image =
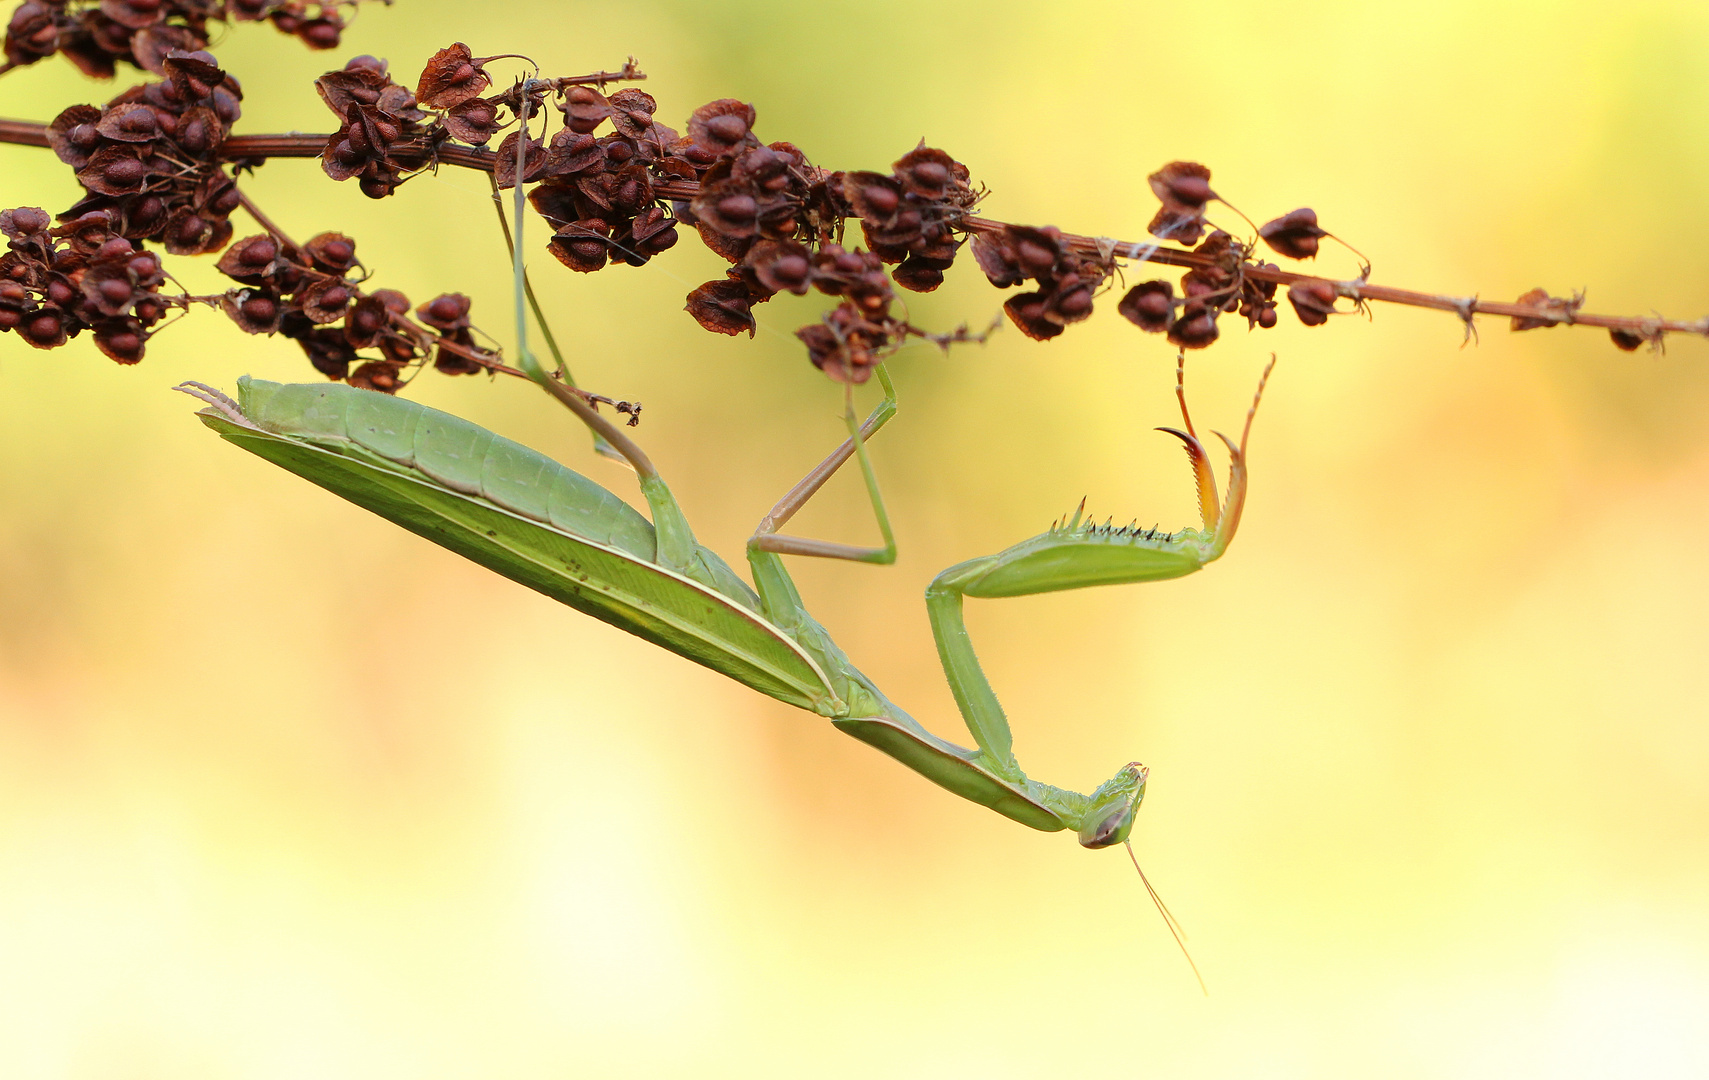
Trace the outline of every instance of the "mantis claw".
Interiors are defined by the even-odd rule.
[[[1181,440],[1185,447],[1196,480],[1200,513],[1207,532],[1215,532],[1221,515],[1220,501],[1212,470],[1204,447],[1195,434],[1170,427],[1159,427],[1154,430],[1170,434]]]

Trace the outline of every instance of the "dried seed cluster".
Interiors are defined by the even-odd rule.
[[[707,282],[689,295],[687,309],[705,329],[725,334],[755,333],[752,307],[784,291],[803,296],[811,288],[844,300],[818,322],[797,331],[815,365],[837,380],[865,382],[877,360],[915,328],[891,315],[892,282],[913,291],[926,292],[939,286],[964,239],[956,230],[963,214],[977,202],[966,168],[942,151],[921,145],[896,162],[891,173],[827,171],[811,165],[797,148],[785,141],[762,145],[752,133],[753,107],[725,99],[697,109],[689,124],[691,144],[718,160],[702,174],[700,192],[685,206],[677,204],[678,217],[695,225],[704,244],[734,264],[723,279]],[[846,250],[841,243],[848,218],[858,218],[868,250]]]
[[[48,127],[48,140],[56,155],[74,170],[87,195],[60,217],[77,217],[94,211],[108,211],[123,237],[162,242],[170,254],[185,255],[217,251],[229,241],[233,231],[227,217],[241,204],[238,189],[219,161],[219,150],[241,112],[241,88],[207,53],[174,51],[162,61],[165,79],[132,87],[101,108],[80,104],[62,111]]]
[[[407,319],[412,304],[404,294],[387,288],[363,293],[354,240],[339,233],[323,233],[306,242],[300,250],[262,233],[233,243],[219,261],[218,269],[244,286],[218,297],[219,306],[245,333],[280,334],[298,342],[316,369],[329,378],[389,392],[402,384],[404,369],[432,351],[436,369],[451,374],[471,373],[492,366],[496,353],[476,347],[470,332],[469,299],[461,294],[445,294],[416,309],[416,316],[429,330]],[[380,359],[364,359],[357,350],[373,348],[380,352]]]
[[[397,167],[400,145],[410,156],[403,169],[415,167],[447,139],[481,146],[521,115],[544,116],[549,104],[562,123],[551,137],[511,131],[495,152],[495,180],[502,189],[520,182],[533,185],[529,202],[554,229],[547,248],[572,271],[590,273],[614,264],[643,265],[678,242],[678,226],[690,226],[708,247],[732,263],[724,278],[705,283],[688,296],[687,310],[709,331],[730,334],[756,331],[751,308],[783,291],[803,295],[811,288],[846,298],[843,305],[800,333],[815,364],[835,377],[863,381],[880,354],[912,329],[891,316],[892,281],[917,292],[937,288],[960,246],[959,221],[977,200],[965,167],[940,150],[921,145],[895,163],[892,173],[832,172],[815,167],[794,144],[758,140],[753,106],[731,99],[715,100],[693,111],[682,133],[656,120],[657,100],[635,87],[607,94],[582,80],[537,80],[482,98],[491,83],[487,62],[458,42],[429,59],[411,101],[367,76],[370,116],[357,117],[349,102],[328,97],[328,75],[321,93],[347,121],[323,158],[330,176],[345,178],[356,168]],[[847,251],[840,244],[847,218],[859,218],[868,251]],[[666,194],[672,184],[695,186],[692,199]],[[437,114],[425,125],[416,104]],[[340,89],[355,77],[338,75]]]
[[[194,52],[208,47],[214,23],[268,20],[280,31],[295,36],[314,49],[337,48],[347,17],[342,9],[353,8],[358,0],[342,0],[336,3],[310,3],[303,0],[25,0],[15,8],[7,26],[4,45],[5,63],[0,72],[62,53],[89,77],[112,78],[120,61],[157,74],[164,74],[164,62],[174,52]]]
[[[342,70],[327,73],[316,79],[316,88],[328,108],[339,118],[340,127],[330,136],[321,157],[323,171],[336,182],[356,178],[363,193],[374,199],[390,194],[407,174],[421,169],[434,161],[434,150],[447,136],[445,127],[417,105],[416,95],[390,78],[386,62],[370,56],[360,56],[350,60]]]
[[[475,346],[466,296],[448,293],[420,307],[411,321],[409,299],[395,290],[362,291],[354,239],[325,232],[298,248],[280,237],[262,233],[233,243],[229,216],[242,202],[234,180],[219,163],[219,151],[240,111],[241,89],[209,53],[174,51],[162,60],[163,80],[133,87],[102,108],[73,105],[48,126],[49,145],[76,173],[87,195],[58,218],[65,223],[49,232],[47,215],[28,207],[8,212],[6,274],[0,321],[38,347],[53,348],[88,327],[105,353],[124,364],[140,361],[149,329],[171,305],[216,304],[246,333],[283,335],[298,342],[315,368],[331,378],[390,392],[402,383],[406,368],[431,356],[438,371],[464,374],[496,366],[496,352]],[[416,108],[414,94],[390,81],[383,61],[361,57],[316,81],[324,100],[346,120],[325,154],[325,170],[341,179],[357,175],[370,196],[388,194],[406,170],[429,164],[433,146],[447,136],[430,114]],[[240,286],[214,297],[160,296],[165,279],[157,256],[139,250],[142,240],[154,240],[176,255],[224,252],[216,267]],[[345,170],[352,142],[361,141],[367,155],[357,168]],[[274,21],[302,14],[286,5],[262,5]]]
[[[1036,340],[1046,340],[1061,334],[1067,325],[1090,317],[1096,292],[1114,274],[1114,260],[1108,257],[1080,255],[1067,248],[1058,229],[1048,226],[1040,228],[1010,225],[999,234],[981,234],[974,242],[974,257],[993,285],[1002,289],[1030,280],[1038,282],[1038,289],[1010,297],[1004,304],[1005,313],[1022,332]]]
[[[1277,270],[1275,264],[1250,261],[1257,242],[1243,243],[1205,220],[1210,202],[1224,202],[1210,186],[1210,170],[1197,162],[1176,161],[1147,178],[1161,205],[1148,228],[1155,237],[1196,244],[1192,251],[1210,261],[1183,274],[1179,297],[1170,281],[1156,278],[1131,287],[1118,304],[1118,312],[1145,331],[1165,334],[1170,342],[1184,349],[1205,348],[1219,338],[1218,316],[1238,311],[1251,328],[1269,329],[1277,325],[1276,283],[1251,276],[1250,270]],[[1282,256],[1298,260],[1316,258],[1319,239],[1332,235],[1319,227],[1314,210],[1302,207],[1258,227],[1258,239]],[[1331,281],[1315,280],[1290,286],[1288,298],[1300,321],[1307,326],[1322,325],[1334,311],[1339,291]]]
[[[412,89],[393,80],[384,61],[363,55],[315,80],[318,93],[339,121],[320,153],[323,171],[380,199],[410,176],[448,161],[491,168],[498,186],[532,185],[528,200],[553,228],[547,250],[577,273],[644,263],[674,246],[685,226],[731,266],[688,294],[687,311],[716,334],[755,333],[754,307],[781,293],[834,295],[838,305],[798,333],[815,365],[834,379],[858,383],[907,336],[947,343],[977,339],[966,332],[930,335],[892,313],[896,287],[923,292],[937,288],[970,236],[979,265],[995,287],[1033,286],[1008,298],[1004,314],[1029,337],[1046,341],[1088,317],[1124,259],[1148,260],[1158,250],[1069,236],[1050,226],[1003,225],[973,216],[980,197],[965,166],[923,142],[883,172],[820,169],[793,143],[758,139],[752,105],[726,98],[696,108],[680,132],[656,120],[657,100],[633,86],[607,93],[607,83],[644,78],[631,62],[618,72],[522,81],[494,94],[488,64],[459,42],[431,56]],[[164,76],[97,106],[73,105],[46,127],[47,143],[75,172],[86,193],[51,229],[39,209],[11,211],[0,320],[39,347],[52,347],[87,328],[115,360],[133,363],[167,306],[217,305],[245,331],[290,336],[326,376],[389,391],[430,358],[440,371],[510,370],[474,341],[467,297],[447,293],[417,308],[395,290],[365,291],[353,239],[327,232],[299,247],[253,210],[269,232],[230,245],[218,265],[238,286],[218,297],[160,296],[165,275],[141,242],[156,241],[174,255],[218,253],[232,240],[229,214],[245,202],[223,160],[251,167],[260,159],[227,143],[241,111],[242,89],[201,46],[216,20],[266,20],[320,48],[336,44],[347,5],[268,0],[26,0],[15,8],[6,39],[8,68],[63,50],[90,74],[111,75],[120,58]],[[1219,338],[1219,316],[1237,311],[1253,329],[1277,324],[1276,281],[1295,277],[1251,257],[1260,242],[1287,259],[1314,259],[1327,232],[1309,207],[1283,214],[1242,242],[1207,218],[1213,203],[1229,207],[1201,163],[1176,161],[1148,177],[1160,205],[1148,228],[1156,238],[1194,247],[1159,258],[1191,265],[1176,283],[1159,278],[1129,287],[1117,307],[1125,318],[1183,348],[1204,348]],[[1308,327],[1326,323],[1343,295],[1360,305],[1367,268],[1353,283],[1298,276],[1287,292],[1292,311]],[[1582,298],[1559,300],[1537,290],[1520,299],[1537,313],[1514,319],[1515,330],[1573,322]],[[1621,349],[1660,340],[1660,322],[1611,332]],[[859,220],[864,247],[843,246],[850,219]],[[492,156],[477,149],[512,128]]]
[[[7,239],[7,253],[0,257],[0,332],[15,331],[30,345],[43,349],[56,348],[85,330],[92,330],[96,344],[110,358],[126,365],[141,360],[149,329],[167,313],[168,301],[158,294],[166,279],[157,255],[139,249],[112,227],[112,219],[103,211],[90,212],[54,229],[45,210],[26,207],[0,212],[0,231]]]

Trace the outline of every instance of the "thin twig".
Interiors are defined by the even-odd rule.
[[[237,191],[240,204],[255,221],[280,244],[291,250],[300,252],[304,250],[298,245],[250,199],[240,187]]]

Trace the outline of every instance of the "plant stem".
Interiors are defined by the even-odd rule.
[[[1549,324],[1583,325],[1627,332],[1651,340],[1665,331],[1709,337],[1709,317],[1691,321],[1648,316],[1616,316],[1416,291],[1372,284],[1361,280],[1339,280],[1247,263],[1241,270],[1247,278],[1286,286],[1298,283],[1329,282],[1340,296],[1359,302],[1374,301],[1451,312],[1468,322],[1477,314],[1537,320]],[[1080,254],[1111,254],[1119,258],[1191,268],[1217,265],[1217,260],[1178,248],[1063,233],[1063,241]],[[229,137],[221,146],[221,157],[227,160],[321,156],[330,136],[325,134],[271,134]],[[438,163],[493,173],[495,151],[444,142],[437,151]],[[0,143],[47,147],[46,125],[0,118]],[[691,199],[700,191],[697,182],[677,180],[654,185],[659,198]],[[967,233],[995,233],[1006,229],[1008,222],[967,215],[956,226]]]

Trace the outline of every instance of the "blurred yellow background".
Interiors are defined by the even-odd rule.
[[[1467,348],[1453,316],[1388,308],[1307,331],[1285,310],[1279,330],[1249,335],[1234,320],[1188,372],[1200,425],[1236,428],[1268,352],[1281,358],[1253,435],[1253,490],[1240,540],[1210,573],[1175,582],[969,606],[970,624],[1034,777],[1086,791],[1132,757],[1154,769],[1135,839],[1142,863],[1185,926],[1212,993],[1203,998],[1123,855],[1032,832],[942,791],[819,722],[493,576],[214,439],[171,384],[314,377],[295,345],[246,336],[205,310],[160,334],[140,367],[116,368],[85,339],[49,354],[0,337],[0,1075],[10,1078],[741,1076],[1677,1077],[1709,1075],[1709,613],[1709,344],[1675,337],[1666,356],[1618,353],[1598,330],[1509,332],[1494,318]],[[337,54],[314,54],[262,27],[231,30],[214,51],[247,88],[242,133],[330,128],[311,78],[363,51],[389,58],[401,82],[453,39],[481,53],[527,52],[554,75],[641,61],[667,124],[716,96],[754,101],[762,138],[792,140],[825,167],[884,168],[923,137],[969,165],[993,217],[1137,239],[1155,206],[1143,176],[1176,157],[1206,161],[1221,192],[1259,221],[1305,204],[1374,259],[1378,283],[1495,298],[1589,288],[1588,310],[1695,317],[1709,310],[1709,11],[1700,2],[1327,4],[573,2],[477,4],[405,0],[364,8]],[[1188,525],[1194,505],[1180,450],[1150,428],[1175,419],[1171,350],[1120,320],[1111,294],[1090,322],[1045,345],[1005,328],[984,349],[909,349],[895,363],[903,411],[874,449],[903,550],[894,569],[796,562],[809,605],[886,692],[941,734],[965,740],[931,644],[920,592],[937,569],[1035,533],[1085,495],[1097,514]],[[839,437],[839,397],[789,336],[818,306],[785,296],[761,308],[758,341],[713,338],[678,309],[722,263],[689,239],[648,267],[572,276],[539,251],[537,280],[586,385],[647,404],[640,432],[705,541],[736,563],[752,523]],[[508,272],[479,175],[448,168],[376,203],[300,159],[267,164],[246,186],[291,233],[350,232],[378,282],[412,296],[468,291],[478,324],[508,341]],[[411,392],[555,454],[629,497],[633,482],[528,387],[427,373]],[[118,92],[52,60],[0,80],[0,114],[38,120]],[[0,205],[69,205],[73,180],[47,151],[0,146]],[[908,301],[918,323],[983,325],[1002,301],[966,257],[940,292]],[[804,531],[857,542],[875,534],[856,484],[844,478],[802,520]],[[1322,272],[1352,277],[1355,260],[1326,245]],[[192,289],[220,289],[207,258],[183,278]]]

